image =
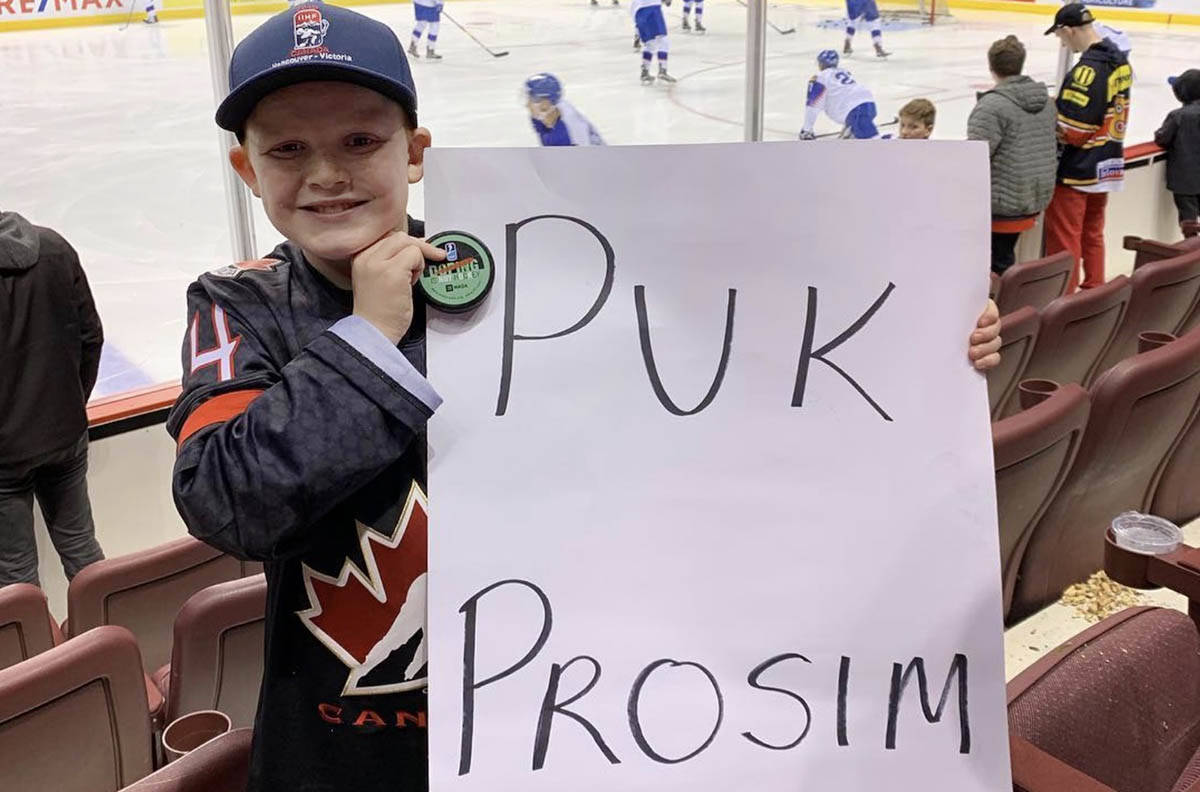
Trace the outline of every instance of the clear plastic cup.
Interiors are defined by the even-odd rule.
[[[1120,513],[1113,521],[1111,526],[1114,539],[1117,545],[1127,551],[1144,555],[1161,555],[1173,552],[1183,543],[1183,531],[1173,523],[1163,518],[1134,511]]]

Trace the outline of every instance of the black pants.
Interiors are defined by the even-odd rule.
[[[68,580],[86,565],[105,558],[95,536],[86,479],[88,457],[86,432],[77,443],[40,461],[34,466],[0,466],[0,585],[22,582],[38,584],[38,556],[33,519],[33,501],[36,497],[46,523],[51,540],[62,562]]]
[[[1001,274],[1015,263],[1015,247],[1020,236],[1020,232],[1008,233],[992,232],[991,239],[991,268],[994,273]]]
[[[1200,218],[1200,195],[1190,195],[1178,193],[1173,193],[1174,201],[1178,211],[1178,215],[1180,223],[1187,221],[1194,221]]]

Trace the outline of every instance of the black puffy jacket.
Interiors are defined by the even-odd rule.
[[[16,213],[0,211],[0,465],[29,465],[78,441],[87,426],[85,406],[97,378],[103,335],[101,323],[76,252],[60,235],[49,229],[35,226]]]
[[[1181,74],[1174,84],[1175,94],[1184,105],[1168,114],[1162,126],[1155,134],[1155,143],[1168,152],[1167,185],[1172,192],[1190,195],[1200,195],[1200,70],[1191,69]]]

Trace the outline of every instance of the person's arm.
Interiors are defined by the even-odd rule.
[[[89,400],[97,380],[103,342],[103,327],[94,302],[87,279],[75,250],[68,243],[67,248],[69,253],[73,282],[73,297],[79,321],[81,345],[80,379],[85,401]]]
[[[1107,107],[1107,83],[1098,78],[1094,69],[1081,62],[1068,73],[1061,88],[1056,103],[1057,109],[1058,139],[1068,145],[1079,147],[1094,139],[1101,132]]]
[[[1001,121],[998,114],[979,103],[975,107],[969,116],[967,138],[971,140],[986,140],[989,145],[989,155],[994,156],[1003,136]]]
[[[816,75],[809,80],[804,123],[802,129],[802,133],[812,133],[816,121],[824,107],[827,93],[826,87]]]
[[[373,323],[358,314],[338,321],[287,363],[277,360],[271,350],[286,348],[282,338],[266,341],[279,331],[255,291],[236,279],[207,278],[188,289],[189,328],[183,344],[184,390],[168,421],[168,430],[179,444],[173,475],[173,494],[178,509],[192,535],[237,557],[269,561],[301,552],[312,542],[311,526],[401,456],[440,403],[438,395],[389,338]]]
[[[1167,115],[1162,126],[1155,133],[1154,138],[1156,145],[1164,149],[1168,149],[1173,145],[1174,139],[1178,129],[1177,115],[1178,111],[1172,111]]]

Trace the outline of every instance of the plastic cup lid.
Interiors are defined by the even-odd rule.
[[[1115,541],[1118,546],[1128,551],[1145,555],[1160,555],[1174,552],[1183,542],[1183,531],[1173,523],[1162,518],[1133,511],[1127,511],[1114,518],[1111,526]]]

